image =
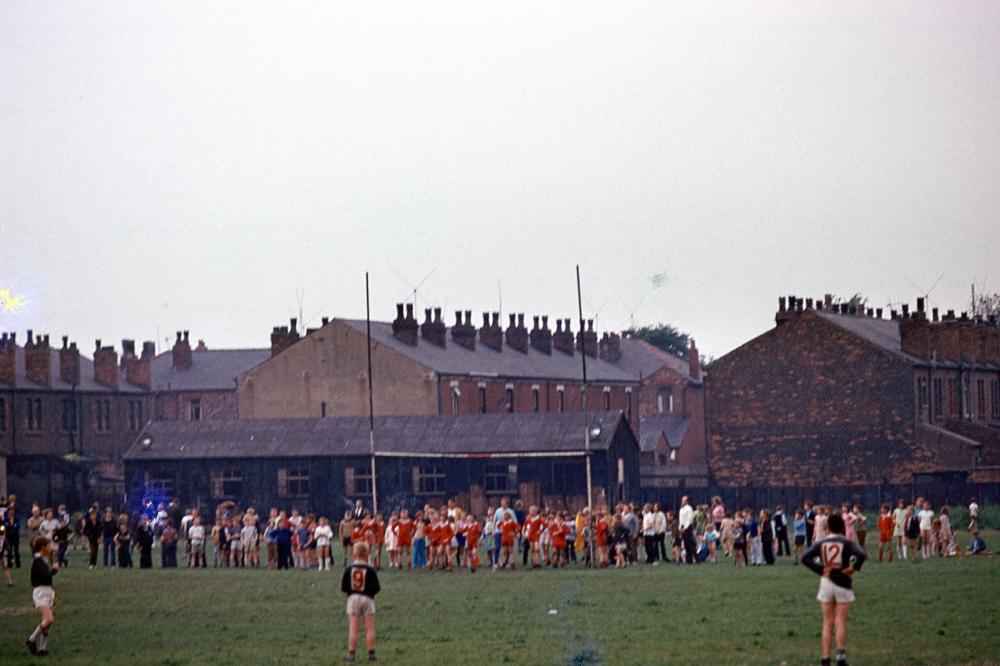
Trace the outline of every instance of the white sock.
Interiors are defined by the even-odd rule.
[[[42,635],[42,629],[39,624],[33,631],[29,637],[29,641],[36,642],[40,635]]]
[[[42,630],[40,637],[38,641],[38,649],[41,651],[47,651],[47,645],[48,633]]]

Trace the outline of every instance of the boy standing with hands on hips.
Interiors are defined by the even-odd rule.
[[[375,651],[375,608],[374,597],[381,590],[376,569],[368,564],[369,546],[365,541],[359,541],[353,545],[353,562],[345,568],[342,579],[341,588],[347,596],[346,612],[349,618],[348,651],[344,659],[345,663],[356,661],[356,648],[358,639],[360,618],[364,617],[367,648],[369,661],[378,661]]]

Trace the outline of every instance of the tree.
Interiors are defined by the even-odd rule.
[[[987,319],[991,316],[1000,317],[1000,293],[995,293],[991,294],[977,294],[971,305],[971,313],[974,317],[977,315]]]
[[[626,331],[627,336],[643,340],[664,351],[686,359],[689,347],[689,335],[668,324],[658,323],[658,324],[631,328]]]

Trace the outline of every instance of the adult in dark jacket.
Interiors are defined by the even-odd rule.
[[[84,536],[87,540],[89,549],[89,568],[93,569],[97,566],[97,562],[99,547],[99,543],[102,533],[102,531],[96,508],[91,508],[84,520],[84,524],[82,530]]]
[[[109,567],[114,568],[116,565],[116,548],[114,540],[118,532],[118,520],[114,515],[111,508],[107,507],[104,515],[101,521],[101,531],[103,546],[103,567]]]
[[[762,510],[760,516],[762,554],[767,565],[773,565],[775,561],[774,550],[774,533],[772,528],[770,512],[766,510]]]

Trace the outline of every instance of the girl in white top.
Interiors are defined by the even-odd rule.
[[[824,539],[829,536],[828,523],[829,516],[827,507],[823,505],[816,507],[814,513],[814,541],[819,541]]]
[[[932,528],[934,513],[931,509],[930,503],[925,501],[921,510],[919,511],[918,516],[920,527],[921,554],[924,559],[929,558],[931,554]]]
[[[332,562],[331,551],[331,546],[333,535],[333,531],[326,517],[320,517],[319,524],[314,530],[313,537],[316,542],[318,562],[318,570],[321,571],[325,570],[329,571]]]

